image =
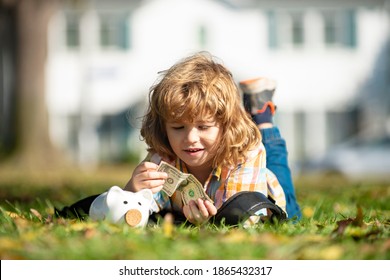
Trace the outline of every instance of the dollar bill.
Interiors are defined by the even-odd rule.
[[[162,189],[168,196],[172,196],[176,190],[180,191],[182,198],[184,204],[188,204],[190,200],[195,200],[199,198],[213,202],[208,196],[205,192],[202,185],[192,174],[184,173],[179,170],[173,166],[163,161],[162,160],[159,166],[158,171],[162,172],[166,172],[168,174],[168,178],[166,179]]]
[[[190,175],[187,179],[188,184],[186,185],[181,186],[182,200],[184,205],[186,205],[192,200],[197,200],[199,197],[203,200],[207,200],[213,203],[213,202],[209,197],[204,190],[204,189],[200,182],[192,175]]]
[[[184,173],[177,169],[173,166],[163,161],[162,160],[157,171],[162,172],[164,172],[168,174],[168,178],[166,179],[162,189],[168,196],[172,196],[179,186],[183,184],[186,185],[187,183],[187,179],[190,175],[191,174]]]

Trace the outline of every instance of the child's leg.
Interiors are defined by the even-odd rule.
[[[273,116],[275,113],[275,107],[272,100],[275,90],[275,81],[264,78],[255,79],[241,82],[240,87],[244,93],[244,108],[251,114],[252,118],[258,126],[262,135],[262,140],[266,150],[266,165],[277,177],[285,193],[286,199],[286,208],[289,218],[293,218],[295,215],[299,220],[301,217],[301,212],[296,200],[293,182],[290,169],[288,165],[288,154],[285,140],[281,136],[279,129],[273,125]]]
[[[273,128],[260,129],[263,138],[262,140],[266,150],[267,156],[266,155],[267,168],[271,170],[275,174],[279,181],[285,193],[286,199],[286,208],[289,218],[296,216],[300,219],[301,217],[301,212],[296,199],[294,187],[290,169],[288,165],[288,154],[285,140],[281,136],[279,129],[276,127],[271,127]]]
[[[89,197],[88,197],[76,202],[73,204],[69,206],[65,206],[63,209],[59,210],[60,209],[55,209],[55,214],[57,217],[70,218],[74,218],[85,219],[89,214],[89,209],[92,203],[98,195],[94,195]]]

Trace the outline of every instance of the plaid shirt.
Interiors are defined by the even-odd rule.
[[[213,201],[217,209],[228,199],[236,193],[243,191],[255,191],[263,193],[267,197],[271,197],[279,207],[286,211],[286,202],[284,192],[275,175],[270,170],[266,168],[266,152],[262,142],[258,147],[250,152],[246,160],[235,167],[218,167],[213,170],[204,184],[204,190]],[[183,206],[180,192],[176,192],[170,197],[161,191],[154,195],[155,200],[160,209],[174,209],[180,212]],[[185,163],[178,158],[174,161],[169,163],[183,172],[188,172]],[[161,158],[156,154],[148,156],[145,160],[151,161],[159,164]],[[262,214],[267,215],[264,211]]]

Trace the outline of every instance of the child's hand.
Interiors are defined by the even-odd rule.
[[[216,207],[210,202],[206,200],[201,200],[203,199],[199,198],[196,200],[191,200],[188,205],[184,205],[183,208],[183,213],[189,222],[198,225],[202,224],[208,220],[212,216],[216,215],[217,211]]]
[[[162,188],[165,181],[168,177],[168,174],[164,172],[157,172],[158,165],[154,163],[150,162],[142,162],[135,168],[133,172],[132,177],[125,187],[125,190],[136,192],[142,189],[150,189],[154,193],[159,192]]]

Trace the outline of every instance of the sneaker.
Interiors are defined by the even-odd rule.
[[[239,86],[243,93],[243,101],[245,110],[253,116],[254,116],[260,113],[264,113],[270,107],[271,114],[274,115],[276,108],[272,100],[276,87],[276,83],[274,80],[262,77],[246,80],[239,82]]]

